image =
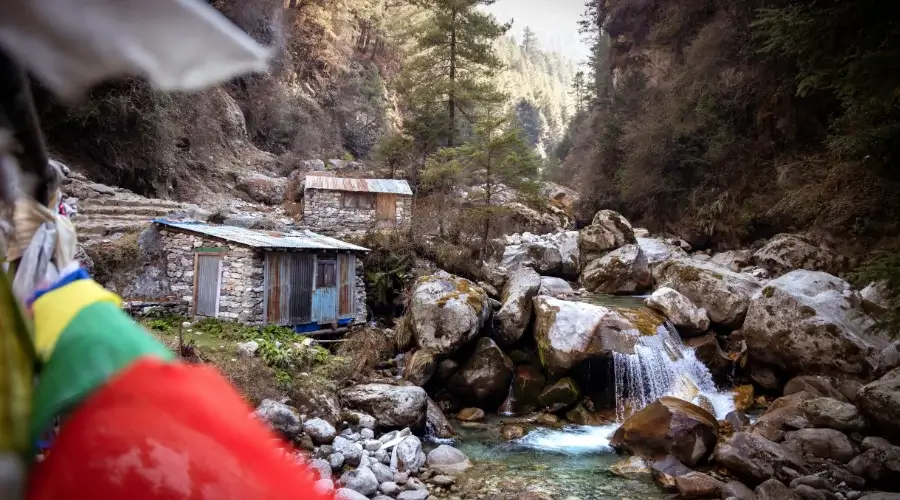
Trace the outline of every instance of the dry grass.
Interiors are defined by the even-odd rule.
[[[340,357],[348,360],[348,371],[339,375],[346,375],[345,380],[355,375],[362,375],[370,373],[375,367],[379,361],[393,357],[396,353],[394,336],[387,330],[365,327],[351,332],[346,341],[340,345],[336,354]]]
[[[116,240],[91,246],[85,247],[85,251],[94,263],[93,273],[96,280],[100,283],[107,283],[116,277],[133,269],[140,264],[140,249],[138,243],[139,233],[133,232],[124,235]]]

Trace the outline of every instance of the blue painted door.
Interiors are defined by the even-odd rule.
[[[334,259],[317,259],[316,266],[315,289],[313,293],[312,304],[312,316],[313,322],[323,325],[337,323],[338,311],[337,261]]]

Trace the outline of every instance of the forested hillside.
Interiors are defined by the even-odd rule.
[[[897,13],[890,4],[868,1],[743,1],[590,0],[582,30],[595,41],[591,103],[570,128],[571,147],[562,149],[568,177],[574,179],[583,197],[585,219],[599,208],[614,208],[653,229],[671,229],[698,246],[730,247],[787,231],[827,232],[861,255],[875,244],[890,249],[898,218],[898,150],[900,131]]]

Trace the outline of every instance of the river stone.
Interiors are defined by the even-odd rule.
[[[334,482],[330,479],[318,479],[314,484],[314,490],[316,493],[327,497],[331,497],[334,491]]]
[[[328,457],[328,461],[333,471],[334,470],[339,470],[343,467],[345,459],[342,453],[334,452],[336,453],[331,453]]]
[[[749,384],[738,386],[733,389],[733,398],[736,410],[740,412],[745,412],[754,406],[755,392],[753,385]]]
[[[664,458],[653,462],[650,466],[650,472],[657,485],[664,489],[669,491],[677,489],[675,479],[693,471],[672,455],[668,455]]]
[[[617,476],[632,480],[647,480],[651,474],[650,470],[645,461],[639,457],[632,456],[621,459],[609,467],[609,471]]]
[[[543,391],[546,383],[546,380],[539,367],[535,367],[530,365],[521,365],[516,368],[516,374],[513,383],[513,396],[516,402],[516,410],[523,411],[533,408],[538,405],[539,397]]]
[[[563,279],[554,277],[541,277],[541,284],[537,295],[546,295],[558,298],[573,296],[575,292],[569,282]]]
[[[750,418],[744,413],[740,411],[732,411],[726,414],[725,420],[732,428],[734,432],[740,432],[744,430],[744,428],[750,425]]]
[[[577,403],[580,397],[580,392],[576,383],[571,378],[566,377],[549,386],[541,392],[538,398],[538,404],[550,412],[557,412],[568,408]]]
[[[434,401],[430,397],[427,400],[427,416],[426,414],[427,427],[434,436],[441,439],[448,439],[456,437],[456,431],[448,419]]]
[[[293,439],[301,430],[301,421],[299,412],[295,409],[285,404],[269,399],[264,399],[255,410],[254,414],[264,422],[268,424],[274,431],[289,439]]]
[[[464,422],[478,422],[484,420],[485,416],[485,412],[479,408],[465,408],[456,415],[457,419]]]
[[[335,493],[334,500],[368,500],[368,497],[353,490],[348,488],[339,488]]]
[[[752,297],[743,329],[751,359],[772,365],[785,372],[818,375],[869,377],[878,369],[881,350],[887,346],[888,339],[875,332],[875,321],[860,307],[858,298],[846,281],[822,272],[798,270],[771,281]]]
[[[355,491],[364,495],[370,496],[376,494],[378,490],[379,483],[371,469],[367,467],[360,467],[354,470],[347,471],[341,476],[340,481],[344,487]]]
[[[664,314],[675,327],[682,336],[692,336],[702,334],[709,329],[710,321],[705,309],[699,308],[686,297],[674,289],[667,287],[661,287],[645,300],[647,306]]]
[[[635,294],[645,291],[651,287],[652,279],[647,261],[638,245],[634,244],[629,244],[608,253],[599,259],[594,260],[587,264],[580,277],[580,282],[587,290],[595,293],[618,294]]]
[[[411,386],[396,386],[376,383],[353,386],[340,391],[341,398],[348,407],[365,412],[375,417],[379,425],[388,428],[423,428],[425,422],[427,401],[427,394],[421,387]]]
[[[494,338],[502,345],[512,345],[522,337],[532,318],[533,303],[532,299],[536,296],[541,285],[541,277],[533,269],[523,268],[511,273],[501,296],[502,306],[495,316],[494,329]]]
[[[778,234],[752,256],[756,265],[766,269],[775,276],[780,276],[795,270],[823,271],[830,273],[838,273],[841,269],[841,259],[832,252],[817,245],[802,236],[791,234]]]
[[[379,483],[381,483],[393,481],[393,476],[394,472],[387,465],[380,463],[374,463],[369,466]]]
[[[722,349],[715,334],[709,332],[709,334],[687,338],[683,340],[687,347],[692,348],[697,359],[706,366],[714,377],[722,377],[734,372],[735,361],[730,358]]]
[[[425,463],[425,455],[423,454],[421,441],[418,437],[410,435],[404,439],[395,447],[392,459],[391,468],[399,470],[414,473],[418,471]]]
[[[457,476],[466,472],[472,465],[467,456],[456,448],[448,445],[441,445],[428,453],[426,463],[429,468],[439,474],[444,475]]]
[[[563,256],[558,246],[548,241],[539,240],[506,246],[500,260],[500,266],[511,272],[519,269],[530,268],[541,274],[558,275],[562,273],[563,267]]]
[[[303,431],[308,435],[309,435],[315,445],[331,444],[337,433],[334,426],[322,419],[318,418],[313,418],[305,422],[302,427]]]
[[[637,242],[646,258],[654,280],[658,279],[657,271],[660,265],[669,260],[680,258],[686,258],[688,255],[684,250],[677,246],[668,243],[660,239],[652,238],[637,237]]]
[[[753,255],[751,250],[731,250],[718,253],[712,256],[710,262],[714,264],[728,269],[737,272],[751,264]]]
[[[413,291],[409,313],[414,334],[420,348],[427,349],[435,355],[441,357],[451,355],[460,347],[474,338],[485,324],[491,313],[487,294],[471,281],[450,275],[443,274],[423,277],[417,280]]]
[[[613,417],[612,419],[609,412],[594,411],[583,402],[577,405],[565,414],[565,418],[570,422],[577,425],[598,426],[608,425],[615,422]]]
[[[249,358],[254,357],[259,348],[259,343],[252,340],[247,342],[238,343],[237,346],[238,355],[242,357]]]
[[[397,496],[397,500],[427,500],[429,497],[429,492],[426,490],[409,490],[402,492]]]
[[[368,440],[372,440],[375,438],[375,434],[373,430],[368,428],[363,428],[359,431],[361,438],[361,439]]]
[[[846,432],[864,432],[868,426],[866,419],[854,405],[831,398],[824,397],[804,401],[799,407],[812,426],[835,429]]]
[[[633,353],[634,342],[640,334],[636,327],[623,316],[617,312],[604,307],[585,303],[564,301],[545,296],[538,296],[534,300],[536,318],[534,335],[537,343],[541,361],[550,376],[558,377],[565,376],[568,371],[587,359],[615,351],[626,353]]]
[[[715,479],[704,473],[692,471],[686,474],[675,477],[675,484],[681,498],[708,498],[717,496],[725,484],[720,481]]]
[[[856,447],[845,434],[835,429],[819,428],[807,428],[785,434],[784,446],[804,456],[811,456],[824,459],[829,459],[841,463],[846,463],[856,456],[857,452]]]
[[[407,488],[411,490],[427,490],[427,485],[419,479],[414,477],[410,477],[405,483]]]
[[[313,459],[309,464],[310,469],[316,472],[317,479],[331,479],[332,475],[332,469],[331,464],[327,461],[320,459]]]
[[[900,492],[900,484],[897,480],[900,476],[900,446],[892,446],[873,448],[866,451],[849,462],[847,468],[852,474],[864,478],[867,482],[867,486],[888,491]]]
[[[775,479],[769,479],[761,484],[756,488],[755,493],[757,500],[804,500],[795,493],[788,487],[781,482]]]
[[[394,497],[400,493],[401,489],[397,483],[391,480],[380,483],[379,490],[386,495],[390,497]]]
[[[357,443],[355,443],[342,436],[336,436],[332,445],[335,453],[341,454],[344,458],[344,463],[351,466],[358,466],[363,456],[363,447]]]
[[[668,261],[660,266],[657,280],[662,284],[679,292],[700,308],[705,309],[711,323],[738,327],[744,319],[752,296],[761,289],[761,284],[753,277],[735,272],[709,263],[703,263],[690,259],[681,258]]]
[[[621,247],[625,245],[637,243],[632,226],[623,216],[613,210],[601,210],[595,216],[591,225],[581,230],[579,234],[579,247],[582,263],[586,264],[601,257],[607,252]]]
[[[739,500],[756,500],[754,492],[741,482],[732,480],[727,482],[723,487],[721,492],[723,498],[735,498]]]
[[[737,432],[724,442],[718,445],[713,456],[717,464],[727,469],[736,477],[752,487],[774,477],[777,468],[789,467],[800,472],[805,469],[804,461],[799,455],[783,446],[758,435],[742,432]]]
[[[512,362],[491,338],[483,337],[478,340],[474,351],[463,366],[448,382],[448,388],[456,395],[471,403],[491,405],[494,409],[501,403],[508,393],[513,374],[514,367]]]
[[[437,361],[432,353],[426,349],[420,349],[413,354],[406,363],[404,370],[403,377],[410,382],[418,386],[423,386],[429,381],[436,371],[437,365]]]
[[[704,409],[680,399],[669,397],[663,397],[628,418],[614,434],[610,442],[612,446],[625,449],[635,455],[650,459],[660,459],[670,454],[689,467],[693,467],[708,457],[714,450],[718,434],[718,423],[713,415]]]
[[[862,413],[880,430],[888,436],[892,436],[895,442],[900,443],[900,368],[896,368],[879,379],[863,387],[857,396],[856,400]]]
[[[500,433],[503,438],[508,441],[517,439],[522,438],[526,434],[525,430],[522,426],[514,424],[509,424],[501,427]]]
[[[437,475],[431,479],[431,482],[436,485],[442,487],[449,487],[456,483],[456,478],[452,476],[442,475]]]
[[[816,397],[826,397],[835,399],[844,402],[849,402],[845,395],[836,387],[841,383],[832,377],[820,376],[810,376],[803,375],[792,378],[784,386],[782,395],[787,396],[801,392],[805,392]]]
[[[782,440],[786,432],[809,427],[809,422],[801,409],[800,405],[806,401],[815,398],[812,394],[802,391],[775,400],[767,409],[766,413],[761,416],[754,424],[751,432],[776,442]]]

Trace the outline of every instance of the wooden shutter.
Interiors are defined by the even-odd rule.
[[[338,265],[340,274],[339,287],[339,314],[340,318],[351,317],[355,314],[355,294],[356,284],[355,255],[343,254],[338,256]]]
[[[392,225],[396,222],[396,194],[379,193],[376,198],[376,219],[380,222],[390,223]]]

